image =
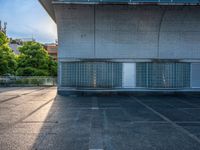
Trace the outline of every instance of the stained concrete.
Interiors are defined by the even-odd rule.
[[[151,150],[175,150],[179,149],[184,150],[200,150],[200,95],[151,95],[119,96],[115,95],[109,96],[78,96],[74,95],[68,96],[58,96],[56,93],[56,88],[0,88],[0,149],[13,150],[19,149],[20,150],[31,149],[76,150],[102,149],[107,150],[128,150],[126,149],[142,150],[146,149]]]
[[[200,6],[173,6],[165,5],[167,6],[139,5],[136,6],[132,5],[76,5],[54,4],[54,9],[56,17],[56,23],[58,28],[59,50],[59,61],[69,61],[73,59],[121,59],[125,61],[130,58],[134,61],[145,61],[145,59],[167,59],[194,60],[199,60],[200,56],[200,42],[199,44],[200,36]]]

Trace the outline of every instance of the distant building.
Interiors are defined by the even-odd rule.
[[[10,43],[9,45],[10,47],[16,55],[19,55],[20,53],[18,49],[21,45],[15,44]]]
[[[31,38],[21,38],[20,40],[23,42],[36,42],[36,41],[33,37]]]
[[[47,51],[49,55],[53,57],[53,59],[57,61],[58,49],[58,45],[55,43],[51,43],[53,44],[45,44],[44,46]]]
[[[9,45],[10,47],[16,55],[19,55],[20,53],[18,49],[23,43],[21,39],[14,39],[10,38],[10,42]]]
[[[10,47],[16,55],[19,55],[20,53],[18,49],[21,45],[22,46],[24,42],[35,41],[35,39],[33,38],[29,38],[15,39],[10,38],[10,44],[9,45]]]
[[[2,23],[0,19],[0,31],[6,34],[7,28],[7,24],[8,23],[4,22],[4,26],[3,27]]]

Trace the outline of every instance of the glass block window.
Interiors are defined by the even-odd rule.
[[[137,87],[159,88],[177,88],[190,87],[190,63],[137,63]]]
[[[62,86],[75,87],[77,87],[77,84],[80,87],[89,87],[93,86],[93,82],[92,78],[93,74],[93,67],[92,65],[88,63],[71,62],[69,63],[62,63],[62,67],[61,69],[62,73],[62,77],[61,82],[62,80]]]
[[[98,88],[108,88],[121,87],[122,85],[122,63],[106,62],[69,62],[65,63],[62,63],[61,74],[62,77],[61,82],[61,86],[66,87],[79,87]]]
[[[147,67],[146,63],[136,63],[136,86],[139,87],[147,87]]]

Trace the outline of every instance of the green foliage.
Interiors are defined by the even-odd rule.
[[[50,55],[48,59],[50,60],[48,60],[49,62],[48,67],[48,71],[50,76],[57,76],[57,62],[54,60],[53,59]]]
[[[41,44],[36,42],[25,42],[22,47],[19,48],[20,53],[21,53],[17,59],[18,60],[18,64],[17,75],[22,76],[56,76],[57,74],[57,62],[54,61],[48,54]]]
[[[48,55],[47,53],[41,44],[34,42],[25,42],[22,47],[19,48],[20,53],[18,61],[18,66],[22,68],[26,67],[30,67],[38,69],[48,69]]]
[[[9,40],[6,36],[5,34],[0,31],[0,75],[9,75],[7,74],[11,75],[15,74],[16,67],[17,65],[16,58],[13,52],[9,47],[8,45],[9,41]]]
[[[23,68],[19,68],[17,71],[17,75],[20,76],[48,76],[49,74],[46,70],[42,70],[30,67],[27,67]]]
[[[0,32],[0,75],[8,75],[29,76],[56,76],[57,74],[57,62],[56,62],[49,56],[47,52],[40,43],[34,42],[27,42],[23,43],[23,46],[19,48],[19,50],[21,54],[17,57],[10,48],[8,44],[9,44],[9,40],[3,32]]]
[[[9,41],[9,40],[4,33],[0,31],[0,46],[1,46],[5,45],[3,46],[8,45]]]
[[[15,81],[15,84],[22,84],[27,85],[25,84],[32,85],[40,85],[44,84],[44,80],[43,79],[39,79],[31,77],[32,78],[27,77],[29,78],[23,78]]]

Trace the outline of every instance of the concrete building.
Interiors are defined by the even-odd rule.
[[[153,0],[143,0],[139,1],[127,0],[93,0],[89,1],[85,0],[40,0],[41,3],[55,22],[57,23],[58,31],[58,38],[59,52],[58,56],[59,66],[59,79],[58,92],[71,91],[96,90],[137,91],[196,91],[200,86],[200,8],[198,0],[163,0],[159,1]]]
[[[21,54],[20,53],[18,49],[20,46],[23,46],[15,43],[10,43],[9,45],[13,52],[17,55]]]
[[[7,30],[7,22],[4,22],[2,26],[2,21],[0,19],[0,32],[3,32],[6,36]]]
[[[58,47],[58,45],[54,43],[50,43],[52,44],[45,44],[44,47],[47,51],[50,56],[52,56],[52,58],[56,61],[57,61]]]

